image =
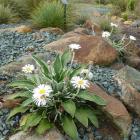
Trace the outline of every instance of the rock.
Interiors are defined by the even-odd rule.
[[[140,20],[137,20],[132,23],[132,27],[140,27]]]
[[[94,64],[101,65],[108,65],[114,62],[116,59],[118,55],[116,50],[101,37],[86,35],[78,35],[75,37],[76,36],[65,38],[63,38],[57,41],[55,41],[43,47],[48,50],[49,50],[62,52],[67,49],[69,44],[75,43],[80,44],[82,48],[75,52],[75,59],[79,61],[77,62],[84,63],[88,63],[92,61]]]
[[[49,131],[45,134],[47,135],[41,136],[37,136],[39,135],[33,134],[34,133],[28,134],[26,133],[21,131],[15,134],[8,139],[11,140],[65,140],[64,137],[60,134],[61,133],[57,131],[59,130],[53,129]]]
[[[132,25],[133,21],[129,20],[130,21],[124,21],[124,24],[127,25]]]
[[[21,33],[25,33],[32,32],[32,28],[28,26],[24,25],[22,25],[20,26],[15,28],[15,31]]]
[[[119,71],[118,72],[114,77],[115,80],[117,81],[121,88],[122,92],[121,96],[120,94],[120,98],[131,110],[132,108],[132,111],[136,113],[140,116],[140,92],[137,91],[140,91],[140,72],[131,67],[127,66],[125,67]]]
[[[136,56],[127,56],[129,57],[125,57],[126,61],[126,64],[140,70],[140,57]]]
[[[90,20],[86,20],[85,24],[84,25],[85,28],[88,29],[89,32],[91,32],[91,31],[95,33],[95,35],[100,35],[102,31],[99,25],[98,25],[94,22]]]
[[[74,30],[64,34],[62,37],[63,39],[66,38],[75,36],[84,35],[89,35],[89,33],[87,29],[85,28],[79,28],[81,27],[74,29]]]
[[[89,91],[90,91],[92,95],[93,93],[103,98],[107,103],[107,105],[106,106],[102,108],[105,113],[112,121],[114,125],[118,128],[119,128],[120,134],[124,137],[128,137],[128,136],[130,132],[131,127],[131,123],[132,121],[130,116],[127,110],[123,104],[117,99],[111,96],[110,96],[98,86],[96,85],[91,85],[89,89]]]
[[[61,35],[65,34],[64,33],[63,30],[59,28],[54,28],[50,27],[48,28],[44,28],[40,29],[41,34],[43,32],[48,32],[52,34]]]

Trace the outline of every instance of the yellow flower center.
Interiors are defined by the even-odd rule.
[[[41,94],[45,94],[46,93],[45,89],[40,89],[39,93]]]
[[[83,80],[79,80],[78,83],[79,85],[83,85],[84,83],[84,81]]]
[[[32,71],[30,67],[29,66],[26,70],[29,72],[31,72]]]

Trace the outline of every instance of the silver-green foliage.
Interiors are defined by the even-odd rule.
[[[67,66],[68,62],[70,62],[72,58],[72,54],[71,51],[65,51],[62,55],[58,55],[53,63],[49,64],[40,59],[35,56],[33,58],[37,65],[38,73],[32,74],[21,80],[16,81],[10,84],[10,86],[20,89],[21,91],[16,94],[12,95],[11,98],[21,99],[21,104],[17,107],[12,110],[8,118],[10,118],[19,113],[24,113],[20,122],[20,128],[26,131],[30,128],[34,128],[38,134],[43,134],[49,129],[55,126],[59,129],[61,128],[67,134],[74,140],[78,139],[77,128],[75,122],[79,121],[83,126],[88,127],[89,120],[94,126],[98,127],[98,120],[96,114],[96,112],[88,102],[93,102],[97,106],[103,106],[107,104],[102,98],[98,96],[93,93],[89,93],[89,91],[80,89],[77,93],[77,89],[73,88],[70,81],[73,76],[78,76],[83,68],[83,66],[79,66],[77,69],[73,69]],[[45,106],[38,107],[33,101],[32,97],[33,93],[33,89],[38,86],[38,82],[42,84],[47,83],[54,89],[49,98],[49,100]]]

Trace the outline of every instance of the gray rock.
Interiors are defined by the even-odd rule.
[[[47,135],[41,136],[37,135],[32,133],[33,134],[28,134],[24,132],[21,131],[10,137],[9,140],[65,140],[65,138],[61,135],[59,131],[55,129],[53,129],[49,131],[45,134]]]

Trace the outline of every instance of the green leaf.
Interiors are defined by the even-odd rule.
[[[9,86],[23,89],[30,89],[34,88],[35,85],[36,84],[29,80],[18,80],[20,81],[11,82],[13,83],[9,84]]]
[[[62,70],[62,64],[60,58],[60,56],[58,54],[54,62],[53,67],[56,74],[60,74]]]
[[[76,108],[75,103],[71,100],[69,100],[64,102],[63,101],[62,106],[63,106],[65,111],[69,113],[73,118],[76,110]]]
[[[36,132],[40,135],[44,134],[44,133],[52,127],[51,123],[46,119],[42,119],[36,129]]]
[[[32,103],[33,103],[33,99],[32,98],[28,98],[28,99],[23,102],[22,102],[21,106],[25,107]]]
[[[45,61],[42,60],[33,55],[34,56],[32,56],[35,61],[38,65],[39,67],[40,65],[40,67],[43,71],[43,72],[48,78],[49,70],[47,64],[46,65]]]
[[[17,107],[12,110],[9,115],[8,118],[9,119],[15,115],[19,113],[23,113],[27,111],[29,109],[27,107],[23,107],[19,106],[21,107]]]
[[[67,50],[62,54],[61,58],[62,64],[64,67],[69,61],[70,63],[70,61],[72,57],[72,55],[70,51],[68,50]]]
[[[71,79],[72,77],[77,75],[80,74],[81,70],[85,68],[86,66],[85,65],[81,65],[81,66],[71,71],[70,72],[69,76],[70,76]]]
[[[72,140],[78,140],[78,134],[76,126],[72,118],[67,116],[64,116],[64,118],[62,118],[63,127],[62,125],[64,131],[66,131],[64,132],[72,138]]]
[[[16,93],[9,95],[8,95],[7,99],[13,99],[21,97],[28,97],[26,98],[31,97],[31,94],[28,92],[18,92],[20,93]]]
[[[26,130],[30,127],[32,127],[38,125],[42,118],[42,116],[37,113],[31,113],[26,122],[25,126],[25,130]]]
[[[23,116],[22,117],[20,120],[20,127],[25,125],[27,120],[30,115],[30,114],[30,113]]]
[[[88,127],[88,119],[87,110],[86,109],[81,107],[82,108],[77,108],[75,114],[75,118],[82,124],[86,127]]]
[[[86,109],[89,120],[91,121],[94,126],[98,128],[99,127],[98,120],[96,116],[96,115],[93,110],[88,108],[89,109]]]
[[[86,100],[96,103],[98,105],[106,105],[106,104],[105,100],[100,97],[96,95],[94,95],[88,92],[88,91],[85,91],[81,92],[76,96],[85,100]]]

